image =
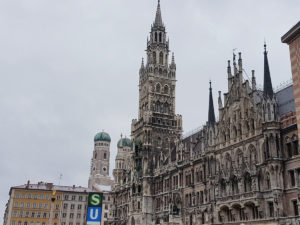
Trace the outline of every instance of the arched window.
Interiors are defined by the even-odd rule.
[[[104,157],[102,158],[106,159],[107,158],[107,154],[105,153],[104,152]]]
[[[248,192],[252,190],[252,181],[251,177],[249,173],[246,173],[244,177],[244,188],[245,192]]]
[[[94,157],[96,160],[97,156],[97,153],[95,153]]]
[[[159,36],[159,42],[162,42],[162,33],[160,31]]]
[[[164,113],[169,113],[169,104],[168,103],[164,103],[164,111],[163,109]]]
[[[232,194],[238,194],[239,193],[238,184],[238,180],[236,176],[235,175],[232,179]]]
[[[156,64],[156,52],[151,53],[153,54],[153,63]]]
[[[160,92],[161,90],[161,85],[158,83],[157,82],[156,88],[156,92]]]
[[[271,120],[271,113],[270,104],[267,105],[268,116],[268,120]]]
[[[270,174],[268,173],[267,172],[266,179],[266,190],[270,190],[271,188]]]
[[[158,137],[158,145],[160,146],[162,143],[162,141],[160,137]]]
[[[157,32],[155,32],[155,42],[157,42]]]
[[[162,66],[163,64],[163,54],[164,53],[160,52],[159,58],[159,62]]]
[[[164,94],[168,94],[169,90],[168,86],[166,84],[164,87]]]

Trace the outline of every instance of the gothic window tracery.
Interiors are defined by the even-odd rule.
[[[153,52],[153,63],[156,64],[156,52]]]
[[[161,65],[163,65],[163,52],[160,52],[159,59],[160,66]]]

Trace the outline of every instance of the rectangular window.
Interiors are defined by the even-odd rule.
[[[74,209],[75,205],[73,204],[71,204],[71,209]]]
[[[77,218],[81,218],[81,214],[78,213],[77,216]]]
[[[58,211],[59,207],[59,204],[56,204],[56,208]]]
[[[39,203],[39,208],[42,208],[42,203]]]
[[[70,218],[74,218],[74,213],[70,213]]]
[[[73,202],[76,198],[76,196],[74,194],[72,197]]]
[[[41,194],[40,197],[41,201],[42,200],[44,199],[44,195]]]
[[[19,216],[22,217],[23,217],[23,211],[20,211]]]
[[[22,207],[24,207],[24,203],[22,202],[21,201],[20,207],[24,208]]]
[[[66,213],[64,213],[62,214],[63,218],[66,218]]]
[[[29,217],[29,212],[27,211],[26,210],[25,217]]]
[[[12,225],[16,225],[16,221],[12,221]]]
[[[22,196],[23,199],[27,198],[26,197],[25,193],[23,193]]]
[[[41,212],[39,211],[37,215],[37,218],[40,218],[41,216]]]
[[[82,205],[80,203],[78,206],[78,210],[82,208]]]
[[[36,208],[36,203],[33,203],[33,208]]]
[[[27,208],[30,208],[30,203],[27,203]]]
[[[58,195],[57,194],[57,198],[56,196],[57,200],[60,200],[60,197],[62,196]]]
[[[28,194],[27,198],[28,196],[28,199],[31,199],[31,194]]]
[[[299,214],[298,206],[297,201],[298,200],[293,200],[292,203],[295,217],[296,216],[300,215]]]
[[[66,199],[64,200],[67,200],[69,199],[69,196],[67,195],[66,194],[64,198]]]
[[[46,197],[46,200],[49,200],[50,199],[49,195],[44,196]]]
[[[17,217],[17,211],[15,211],[17,210],[13,211],[13,217]]]
[[[104,218],[107,218],[107,213],[105,213],[104,216]]]
[[[46,209],[48,209],[48,204],[45,204],[44,207]]]
[[[32,212],[31,217],[34,218],[35,216],[35,212]]]
[[[15,198],[19,198],[20,194],[19,196],[19,193],[16,193],[15,196]]]
[[[68,204],[66,202],[63,206],[64,209],[67,209],[68,208]]]
[[[55,216],[54,216],[56,220],[58,217],[58,213],[55,213]]]
[[[18,207],[18,202],[15,202],[14,205],[14,207]]]
[[[79,201],[82,201],[82,196],[79,196]]]
[[[36,193],[34,196],[34,199],[37,199],[38,197],[38,195]]]
[[[291,184],[291,187],[295,187],[295,177],[294,170],[290,170],[292,171],[289,171]]]
[[[47,213],[43,213],[43,218],[47,218]]]

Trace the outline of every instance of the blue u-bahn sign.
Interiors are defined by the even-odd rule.
[[[87,214],[86,218],[87,220],[87,225],[100,225],[101,221],[102,211],[102,204],[103,194],[101,193],[89,193],[88,201]]]

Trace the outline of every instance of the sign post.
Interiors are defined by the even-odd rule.
[[[102,202],[103,194],[101,193],[89,193],[88,200],[87,215],[86,217],[87,221],[87,225],[99,225],[101,224],[102,210]]]

